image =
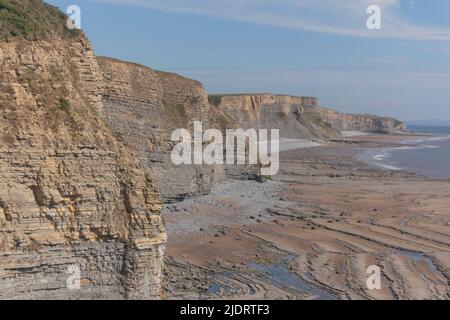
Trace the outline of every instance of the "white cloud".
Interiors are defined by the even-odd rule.
[[[92,0],[99,2],[146,7],[162,11],[196,14],[251,23],[333,34],[358,37],[377,38],[388,38],[414,40],[435,40],[450,41],[450,28],[442,28],[417,25],[410,22],[402,13],[402,5],[411,6],[411,2],[401,2],[401,0]],[[382,30],[376,31],[371,31],[366,28],[367,7],[373,4],[379,5],[382,10]]]

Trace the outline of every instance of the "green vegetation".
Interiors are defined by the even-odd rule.
[[[305,115],[311,123],[315,124],[328,129],[332,129],[332,127],[330,123],[323,121],[320,117],[315,114],[311,112],[304,112]]]
[[[218,112],[214,112],[214,114],[212,116],[213,120],[217,125],[217,127],[223,130],[231,128],[233,128],[235,124],[234,120],[231,117],[220,111]]]
[[[31,40],[37,40],[45,38],[55,33],[64,36],[76,36],[80,34],[80,30],[69,30],[66,26],[67,16],[55,7],[47,4],[40,0],[0,0],[0,39],[6,39],[19,37]]]
[[[216,107],[220,105],[222,100],[222,95],[209,95],[208,98],[209,104],[216,106]]]
[[[62,97],[59,101],[59,105],[58,106],[61,111],[66,111],[70,108],[70,104],[68,100],[63,98]]]
[[[394,119],[394,126],[397,127],[403,124],[403,122],[398,120],[399,119]]]
[[[182,120],[187,118],[186,112],[185,108],[183,104],[170,104],[165,101],[163,101],[163,105],[164,105],[171,119],[175,121],[182,121]]]
[[[197,97],[192,97],[189,99],[191,104],[194,105],[198,104],[200,101],[200,97],[196,96]]]

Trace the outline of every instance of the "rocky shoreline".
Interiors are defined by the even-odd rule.
[[[408,172],[377,171],[355,157],[362,149],[391,146],[404,136],[371,135],[354,137],[322,146],[282,152],[280,173],[267,183],[232,181],[221,182],[209,196],[200,196],[166,208],[164,214],[169,236],[167,247],[165,277],[165,290],[168,299],[324,299],[449,299],[450,259],[450,237],[448,233],[449,217],[446,211],[450,204],[448,188],[450,181],[433,181]],[[381,290],[367,290],[367,267],[371,265],[377,265],[382,269]]]

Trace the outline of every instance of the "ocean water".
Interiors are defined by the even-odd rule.
[[[415,140],[406,140],[402,143],[404,146],[393,148],[375,149],[364,152],[360,158],[374,166],[388,170],[406,170],[411,172],[415,172],[421,175],[437,179],[450,179],[450,127],[440,127],[412,126],[408,129],[415,133],[423,133],[431,136]]]

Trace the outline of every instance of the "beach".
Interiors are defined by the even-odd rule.
[[[260,183],[253,181],[226,181],[218,183],[210,195],[194,197],[177,204],[167,206],[164,213],[169,237],[166,256],[165,285],[166,299],[319,299],[324,300],[347,299],[448,299],[450,270],[450,196],[450,180],[438,180],[399,170],[394,171],[374,167],[360,159],[361,152],[378,148],[394,148],[406,139],[418,139],[414,137],[379,135],[352,135],[341,141],[286,151],[280,153],[280,172],[270,181]],[[381,287],[378,291],[367,288],[367,270],[371,265],[381,269]]]

